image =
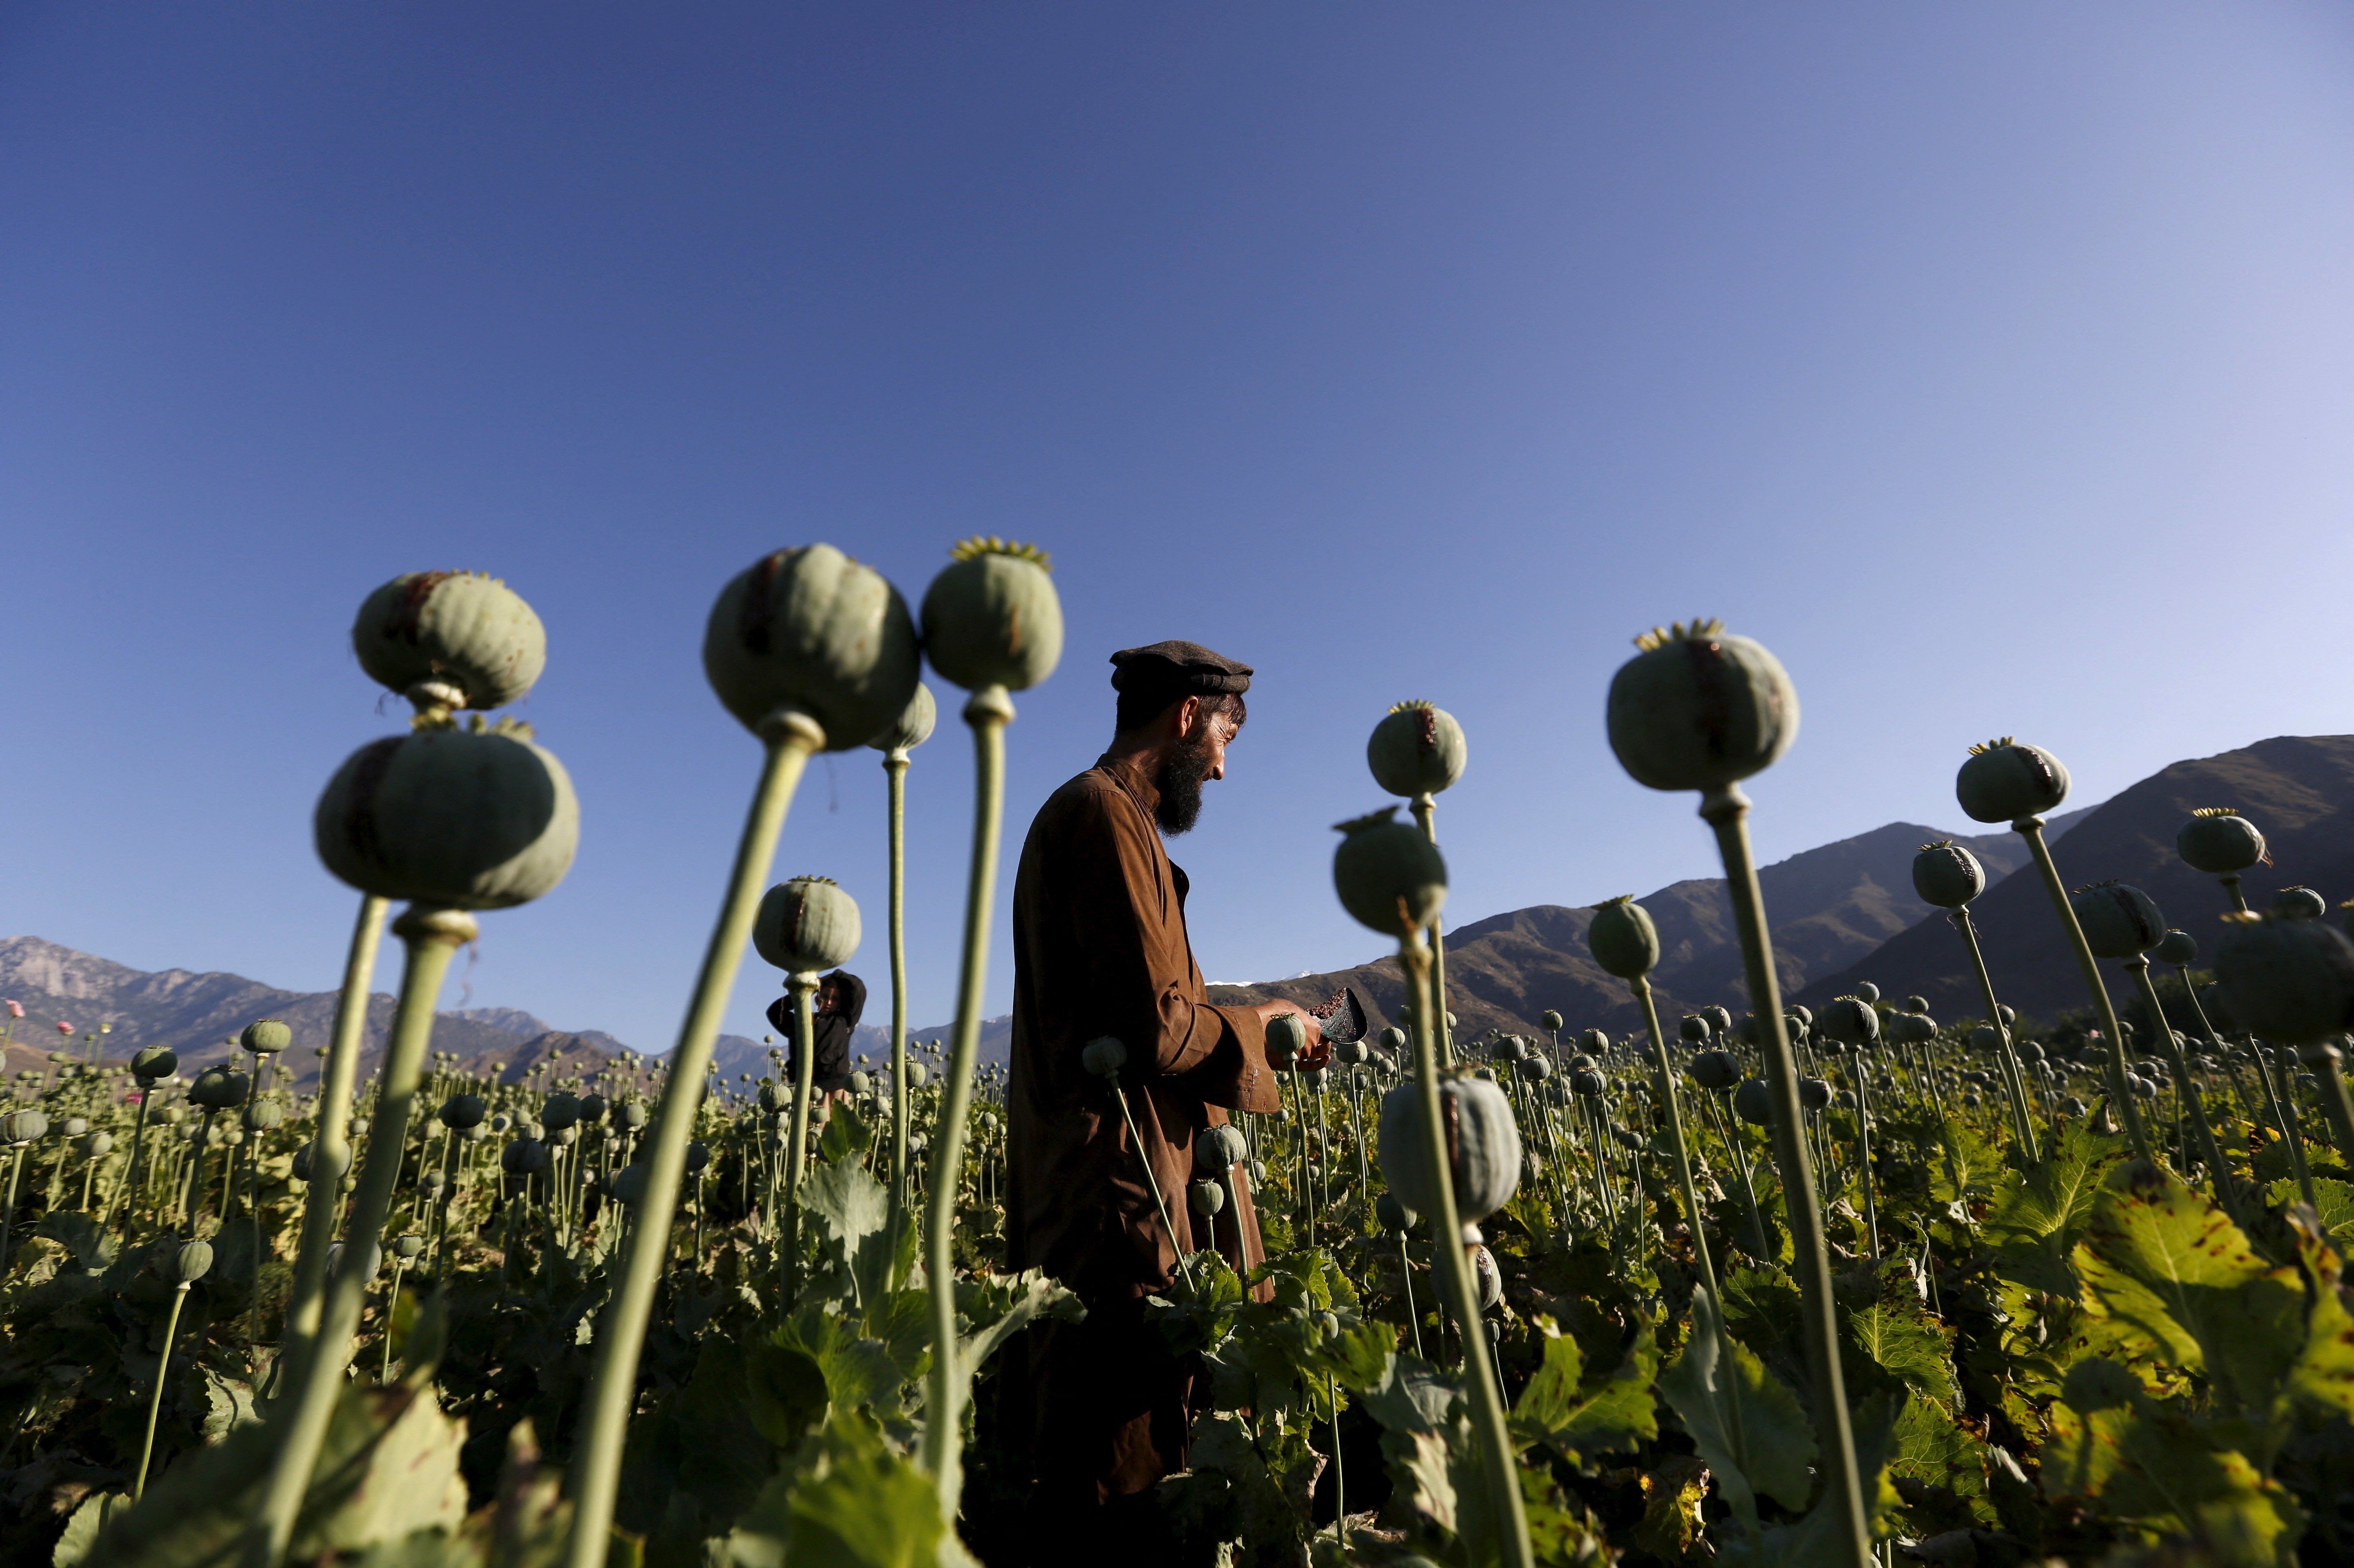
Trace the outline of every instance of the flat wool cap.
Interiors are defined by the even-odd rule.
[[[1190,641],[1174,640],[1117,652],[1109,657],[1115,668],[1111,684],[1120,692],[1149,685],[1187,694],[1239,694],[1248,691],[1254,670]]]

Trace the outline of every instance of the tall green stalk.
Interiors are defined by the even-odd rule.
[[[2190,1112],[2202,1158],[2211,1175],[2216,1196],[2235,1224],[2243,1223],[2234,1179],[2213,1134],[2200,1094],[2149,974],[2149,960],[2147,955],[2137,955],[2124,961],[2138,986],[2157,1035],[2175,1077],[2179,1100]]]
[[[959,1358],[951,1243],[957,1194],[981,1022],[1001,830],[1004,763],[1003,729],[1015,715],[1012,700],[1003,686],[986,686],[973,693],[962,712],[976,743],[975,815],[955,1034],[929,1153],[929,1181],[927,1197],[927,1286],[930,1298],[933,1353],[928,1372],[921,1461],[934,1480],[942,1520],[951,1524],[957,1516],[961,1488],[961,1413],[968,1381]]]
[[[2025,840],[2079,961],[2081,971],[2098,1009],[2108,1044],[2111,1097],[2121,1108],[2137,1157],[2153,1165],[2158,1163],[2146,1130],[2140,1110],[2126,1084],[2127,1070],[2122,1031],[2111,999],[2044,839],[2042,819],[2031,815],[2016,819],[2010,826]]]
[[[907,978],[904,919],[905,894],[905,783],[910,759],[904,747],[886,752],[883,765],[886,775],[888,803],[888,944],[891,976],[892,1020],[893,1143],[888,1230],[894,1260],[900,1256],[898,1242],[906,1225],[908,1193],[908,1118]]]
[[[244,1568],[271,1568],[286,1552],[350,1359],[352,1340],[378,1255],[376,1245],[403,1163],[406,1133],[419,1082],[438,994],[455,949],[475,938],[475,918],[461,909],[413,905],[393,924],[407,950],[403,984],[340,1264],[327,1283],[320,1326],[292,1388],[292,1404],[279,1425],[280,1437],[260,1510],[249,1528],[242,1552]]]
[[[2320,1086],[2318,1094],[2342,1163],[2354,1164],[2354,1095],[2349,1095],[2339,1046],[2325,1041],[2299,1047],[2300,1061],[2316,1075]]]
[[[142,1497],[149,1470],[161,1402],[166,1383],[177,1323],[191,1284],[184,1279],[175,1286],[167,1319],[166,1330],[146,1419],[140,1460],[131,1496],[134,1503]]]
[[[621,1442],[638,1391],[638,1361],[678,1205],[678,1192],[704,1092],[704,1076],[752,926],[801,775],[827,737],[815,720],[795,709],[779,709],[762,727],[768,747],[720,910],[671,1061],[662,1082],[662,1106],[645,1150],[645,1182],[619,1270],[619,1283],[596,1337],[596,1355],[579,1419],[579,1449],[572,1462],[572,1540],[564,1557],[571,1568],[600,1568],[612,1528],[612,1508],[621,1487]]]
[[[118,1202],[125,1205],[126,1232],[135,1234],[137,1224],[137,1181],[141,1166],[145,1127],[155,1087],[154,1081],[138,1079],[141,1101],[129,1158],[129,1168],[122,1180],[109,1192],[100,1219],[101,1228],[111,1224]]]
[[[814,1024],[813,998],[819,976],[807,971],[791,974],[788,981],[794,1000],[797,1033],[792,1109],[790,1113],[785,1202],[786,1215],[780,1270],[788,1305],[797,1290],[801,1224],[798,1193],[807,1160],[807,1147],[814,1071]]]
[[[1435,1021],[1440,1062],[1451,1070],[1456,1064],[1450,1027],[1447,1015],[1447,994],[1443,923],[1438,916],[1434,915],[1427,928],[1432,974],[1432,994],[1438,1011]],[[1432,845],[1437,844],[1435,827],[1435,797],[1426,790],[1411,799],[1410,811]]]
[[[1446,1140],[1437,1050],[1445,1027],[1437,1022],[1438,1008],[1431,952],[1411,929],[1401,938],[1400,956],[1415,1001],[1416,1083],[1421,1104],[1421,1128],[1435,1181],[1437,1211],[1429,1216],[1434,1252],[1448,1307],[1459,1330],[1464,1353],[1464,1388],[1470,1400],[1472,1423],[1500,1538],[1496,1544],[1506,1568],[1532,1568],[1534,1559],[1509,1427],[1481,1321],[1478,1287],[1468,1254],[1452,1176],[1452,1158]]]
[[[2299,1184],[2302,1200],[2309,1205],[2317,1202],[2311,1174],[2291,1094],[2294,1090],[2285,1065],[2276,1061],[2274,1048],[2259,1041],[2253,1043],[2257,1075],[2262,1082],[2274,1119],[2290,1153],[2293,1171]],[[2274,1069],[2279,1068],[2279,1082],[2275,1083]]]
[[[1707,1241],[1696,1186],[1693,1180],[1674,1075],[1660,1025],[1654,994],[1645,977],[1638,976],[1627,981],[1643,1011],[1652,1047],[1659,1098],[1697,1259],[1709,1301],[1712,1304],[1720,1298],[1720,1288]],[[1723,1386],[1728,1417],[1723,1425],[1737,1461],[1746,1462],[1745,1429],[1741,1420],[1738,1380],[1728,1375]],[[1718,1342],[1720,1362],[1730,1369],[1734,1363],[1721,1314],[1711,1309],[1709,1319]]]
[[[2024,1096],[2024,1080],[2011,1045],[2010,1030],[2004,1018],[1967,906],[1952,909],[1949,919],[1960,935],[1972,961],[1986,1006],[1988,1024],[1998,1032],[2007,1098],[2010,1101],[2014,1120],[2014,1134],[2031,1164],[2041,1164],[2040,1150]]]
[[[388,900],[370,894],[362,898],[347,955],[346,965],[318,1100],[302,1233],[281,1361],[296,1377],[318,1331],[328,1254],[340,1205],[340,1180],[350,1160],[347,1129],[365,1035],[368,1001]]]
[[[1850,1568],[1869,1568],[1873,1562],[1871,1535],[1840,1357],[1840,1344],[1821,1215],[1803,1139],[1797,1072],[1787,1036],[1746,820],[1750,803],[1737,785],[1723,785],[1704,792],[1700,813],[1715,832],[1734,906],[1760,1053],[1765,1061],[1772,1108],[1771,1133],[1794,1241],[1793,1269],[1802,1291],[1805,1351],[1815,1387],[1815,1415],[1826,1490],[1820,1507],[1840,1512],[1832,1544],[1836,1560]]]
[[[677,1046],[670,1059],[650,1143],[643,1144],[644,1185],[617,1275],[619,1284],[597,1334],[596,1354],[579,1419],[578,1451],[570,1471],[575,1520],[566,1558],[569,1568],[602,1568],[617,1496],[626,1424],[635,1401],[637,1367],[666,1250],[705,1073],[791,800],[811,755],[824,746],[824,734],[815,720],[795,709],[780,709],[761,727],[766,754],[718,919],[705,953]]]

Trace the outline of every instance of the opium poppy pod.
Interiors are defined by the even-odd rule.
[[[2308,1044],[2347,1030],[2354,1022],[2354,942],[2334,927],[2317,920],[2272,917],[2230,921],[2215,953],[2215,969],[2233,1022],[2267,1042],[2291,1045]]]
[[[248,1052],[259,1054],[281,1053],[291,1045],[292,1036],[291,1027],[281,1021],[274,1019],[261,1019],[248,1025],[241,1033],[240,1043]]]
[[[1649,631],[1636,640],[1641,652],[1615,674],[1607,697],[1606,724],[1610,744],[1623,768],[1640,783],[1661,790],[1716,789],[1752,776],[1779,759],[1796,737],[1799,715],[1795,689],[1784,669],[1768,651],[1752,640],[1724,633],[1715,620]]]
[[[706,626],[703,659],[708,682],[727,710],[756,733],[780,708],[804,712],[823,730],[825,749],[843,750],[864,745],[904,713],[919,682],[920,655],[913,620],[898,592],[883,577],[828,545],[818,544],[765,556],[723,588]]]
[[[1983,866],[1970,850],[1950,841],[1939,841],[1921,847],[1912,866],[1913,883],[1919,896],[1926,903],[1941,908],[1956,909],[1967,906],[1984,891],[1987,883]]]
[[[2069,771],[2049,752],[2006,736],[1970,747],[1970,755],[1958,771],[1956,784],[1958,804],[1974,820],[1986,822],[2007,822],[2048,812],[2064,801],[2070,786]]]
[[[1713,1005],[1702,1009],[1702,1015],[1710,1021],[1715,1036],[1721,1038],[1730,1033],[1734,1026],[1734,1021],[1729,1010],[1721,1005]]]
[[[1721,1049],[1694,1054],[1688,1070],[1694,1082],[1704,1089],[1722,1090],[1732,1088],[1739,1079],[1739,1070],[1732,1055]]]
[[[545,669],[545,628],[529,605],[496,578],[477,572],[427,572],[402,575],[379,588],[365,599],[351,631],[355,651],[366,673],[397,694],[425,695],[428,705],[483,711],[513,703],[527,693]]]
[[[1712,1037],[1708,1021],[1699,1014],[1688,1014],[1681,1019],[1679,1025],[1679,1034],[1683,1041],[1691,1043],[1703,1042]]]
[[[1375,1213],[1378,1224],[1384,1233],[1402,1234],[1416,1224],[1416,1213],[1405,1204],[1392,1192],[1384,1191],[1375,1198]]]
[[[1426,926],[1443,907],[1447,891],[1447,866],[1437,846],[1414,824],[1394,821],[1395,806],[1337,825],[1343,837],[1334,854],[1333,874],[1336,890],[1346,911],[1370,928],[1395,939]]]
[[[528,902],[553,889],[567,873],[578,843],[578,808],[568,776],[559,762],[518,727],[507,729],[428,728],[372,742],[351,756],[330,781],[314,811],[314,843],[329,872],[360,891],[384,897],[468,909],[503,908]]]
[[[250,1078],[225,1065],[217,1065],[200,1073],[188,1090],[188,1098],[195,1104],[214,1110],[231,1108],[244,1105],[250,1089]]]
[[[2187,932],[2178,928],[2167,930],[2152,952],[2152,957],[2158,961],[2179,967],[2190,965],[2196,961],[2199,950],[2196,939]]]
[[[1881,992],[1876,985],[1867,981],[1858,983],[1854,994],[1867,1004],[1876,1003],[1881,998]]]
[[[1469,1226],[1502,1208],[1518,1186],[1522,1159],[1521,1139],[1508,1097],[1495,1083],[1473,1078],[1451,1078],[1440,1083],[1441,1116],[1459,1219]],[[1384,1177],[1401,1202],[1416,1212],[1432,1213],[1438,1208],[1438,1192],[1419,1086],[1401,1085],[1384,1095],[1380,1113],[1380,1161]]]
[[[508,1143],[502,1153],[502,1167],[508,1174],[520,1175],[544,1174],[549,1170],[552,1160],[546,1145],[534,1139],[519,1139]]]
[[[1193,1181],[1189,1188],[1189,1206],[1194,1213],[1206,1217],[1215,1215],[1224,1209],[1225,1194],[1224,1187],[1214,1180],[1203,1179]]]
[[[928,687],[918,683],[911,698],[900,715],[867,743],[871,747],[901,758],[930,737],[937,724],[937,704]]]
[[[832,969],[848,960],[856,952],[862,935],[859,909],[853,896],[829,878],[804,875],[773,886],[765,895],[755,917],[753,943],[764,960],[789,973],[811,973]]]
[[[214,1259],[214,1249],[207,1241],[193,1240],[184,1244],[168,1255],[163,1269],[165,1277],[176,1285],[194,1284],[210,1271]]]
[[[1248,1156],[1247,1140],[1239,1129],[1228,1123],[1205,1129],[1196,1139],[1193,1148],[1194,1173],[1204,1177],[1218,1177]]]
[[[1473,1244],[1468,1250],[1477,1288],[1479,1307],[1483,1312],[1493,1310],[1502,1303],[1504,1287],[1500,1266],[1485,1245]]]
[[[2326,899],[2316,890],[2300,885],[2278,890],[2271,902],[2271,912],[2283,918],[2318,919],[2327,914],[2328,906]]]
[[[1541,1025],[1550,1033],[1557,1033],[1564,1025],[1564,1020],[1559,1012],[1548,1008],[1542,1014],[1540,1020]]]
[[[2112,881],[2080,888],[2071,895],[2069,902],[2092,952],[2099,957],[2117,959],[2135,957],[2157,947],[2166,935],[2167,926],[2157,904],[2140,890],[2124,883]]]
[[[1268,1061],[1280,1068],[1288,1068],[1307,1048],[1307,1031],[1299,1013],[1284,1012],[1270,1018],[1265,1027],[1265,1052]]]
[[[0,1118],[0,1141],[12,1146],[19,1146],[36,1141],[47,1134],[49,1128],[48,1118],[45,1113],[37,1109],[26,1109],[7,1113]]]
[[[2243,872],[2264,861],[2267,842],[2259,829],[2232,808],[2200,808],[2177,832],[2177,851],[2181,859],[2195,869],[2211,874],[2224,875]]]
[[[133,1055],[132,1062],[133,1074],[144,1085],[173,1075],[178,1064],[176,1054],[165,1048],[151,1046],[142,1049]]]
[[[1744,1121],[1762,1127],[1769,1125],[1772,1118],[1772,1104],[1771,1090],[1763,1079],[1750,1078],[1742,1082],[1734,1094],[1733,1104],[1736,1114]]]
[[[1659,961],[1661,948],[1656,928],[1648,912],[1632,901],[1632,895],[1623,895],[1597,906],[1587,933],[1588,945],[1598,966],[1618,979],[1632,980],[1646,975]]]
[[[1445,711],[1426,701],[1416,700],[1397,704],[1373,729],[1368,742],[1368,764],[1376,783],[1387,792],[1407,798],[1443,791],[1461,778],[1468,761],[1467,743],[1459,724]]]
[[[550,1132],[557,1132],[574,1128],[580,1119],[581,1107],[579,1099],[569,1093],[560,1092],[549,1096],[543,1105],[539,1119],[542,1127]]]
[[[1082,1052],[1082,1065],[1092,1075],[1107,1078],[1114,1077],[1125,1067],[1128,1054],[1123,1042],[1114,1037],[1103,1036],[1088,1043]]]
[[[1826,1007],[1821,1016],[1821,1030],[1832,1040],[1850,1045],[1868,1044],[1877,1041],[1882,1033],[1878,1012],[1859,995],[1838,997]]]
[[[1025,691],[1046,678],[1058,664],[1064,639],[1063,616],[1044,551],[993,537],[974,537],[953,546],[951,564],[937,576],[925,595],[921,612],[926,653],[941,676],[970,692],[994,686]]]

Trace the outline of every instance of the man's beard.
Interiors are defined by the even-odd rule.
[[[1203,790],[1213,763],[1206,726],[1164,758],[1152,779],[1159,797],[1154,819],[1165,835],[1175,836],[1187,832],[1196,824],[1203,804]]]

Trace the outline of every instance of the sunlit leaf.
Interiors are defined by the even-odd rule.
[[[1681,1352],[1659,1378],[1657,1390],[1680,1417],[1730,1502],[1744,1515],[1754,1517],[1754,1494],[1764,1494],[1793,1510],[1804,1507],[1811,1489],[1809,1465],[1816,1452],[1815,1433],[1796,1393],[1776,1377],[1739,1340],[1729,1340],[1730,1362],[1721,1354],[1718,1336],[1707,1330],[1701,1308],[1710,1305],[1705,1290],[1695,1292],[1695,1326]]]

